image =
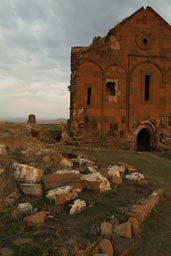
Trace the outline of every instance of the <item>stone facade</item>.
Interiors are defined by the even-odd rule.
[[[160,143],[166,138],[170,136],[171,124],[171,27],[163,18],[150,7],[144,9],[143,7],[110,30],[104,38],[99,37],[95,37],[91,45],[87,47],[73,47],[71,53],[71,64],[70,107],[70,133],[77,138],[88,138],[93,139],[98,138],[102,141],[124,142],[128,142],[128,148],[132,148],[140,150],[149,150],[158,148]]]

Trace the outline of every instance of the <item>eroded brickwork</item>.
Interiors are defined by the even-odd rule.
[[[75,137],[92,138],[98,137],[102,140],[113,140],[121,138],[129,142],[129,147],[137,149],[156,149],[161,141],[170,136],[171,118],[171,28],[169,24],[151,8],[147,7],[146,9],[142,8],[129,17],[124,20],[109,31],[105,38],[95,37],[91,45],[87,47],[73,47],[71,54],[71,86],[70,131]]]

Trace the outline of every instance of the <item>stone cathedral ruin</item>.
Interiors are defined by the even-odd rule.
[[[105,142],[122,143],[127,143],[128,148],[139,150],[149,150],[158,149],[160,143],[170,137],[171,131],[171,26],[157,13],[150,7],[142,8],[137,11],[110,30],[107,35],[103,38],[99,36],[94,38],[91,45],[84,47],[72,47],[71,58],[70,113],[70,133],[76,138],[88,138],[93,140],[98,139]]]

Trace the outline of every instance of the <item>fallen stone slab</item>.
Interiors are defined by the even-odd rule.
[[[48,149],[44,148],[46,149],[42,149],[37,152],[36,155],[43,156],[44,156],[50,153],[50,151],[52,150]]]
[[[130,222],[131,226],[131,233],[133,236],[137,234],[138,234],[139,230],[139,225],[137,219],[133,217],[130,217],[128,221]]]
[[[53,173],[54,174],[44,175],[42,179],[46,189],[53,188],[55,188],[64,186],[68,184],[72,184],[72,183],[79,187],[80,185],[81,187],[80,176],[80,172],[76,170],[60,170]]]
[[[24,216],[32,213],[33,212],[33,208],[31,204],[28,202],[24,203],[19,203],[17,207],[15,208],[14,209],[12,213],[12,219],[16,219],[24,217]]]
[[[128,220],[127,222],[120,224],[115,228],[115,231],[118,236],[126,238],[131,238],[132,236],[131,228],[131,224]]]
[[[81,176],[80,180],[83,182],[83,187],[87,189],[93,190],[97,190],[101,192],[106,191],[111,189],[110,184],[107,178],[106,178],[98,172],[95,172],[93,173]]]
[[[62,167],[67,168],[65,167],[69,168],[72,168],[73,164],[74,163],[70,160],[66,158],[64,158],[60,160],[59,163]]]
[[[111,222],[103,222],[103,224],[102,222],[100,226],[101,234],[102,237],[110,239],[112,232],[112,227],[113,227]]]
[[[119,173],[123,173],[125,170],[124,171],[122,170],[121,169],[119,166],[114,166],[110,168],[109,167],[107,172],[108,176],[114,185],[117,185],[122,184],[123,181],[122,180],[121,174]]]
[[[19,186],[22,192],[26,195],[34,196],[37,197],[41,196],[43,192],[42,187],[42,185],[41,184],[31,183],[20,183]]]
[[[95,166],[88,166],[87,169],[88,169],[90,173],[97,172],[97,170]]]
[[[137,244],[137,240],[132,238],[128,239],[127,239],[123,237],[118,236],[114,231],[112,234],[112,235],[111,239],[110,239],[113,246],[114,251],[114,255],[118,255],[123,256],[131,255],[131,252],[136,248],[138,243]]]
[[[72,161],[74,163],[78,163],[81,167],[81,165],[94,166],[95,166],[95,162],[85,158],[83,158],[79,157],[81,158],[73,158]]]
[[[99,244],[100,250],[101,252],[107,254],[109,256],[113,256],[113,247],[111,241],[108,239],[104,239],[102,240],[101,240]]]
[[[47,198],[51,200],[54,200],[57,206],[58,205],[63,205],[67,202],[77,197],[79,192],[81,192],[81,189],[77,189],[72,187],[73,186],[65,186],[63,187],[62,187],[54,189],[48,191],[46,197]]]
[[[130,181],[137,181],[137,182],[141,180],[144,180],[144,175],[140,173],[136,172],[129,174],[125,176],[126,179]]]
[[[36,168],[35,167],[24,164],[22,164],[15,162],[12,167],[15,169],[14,176],[15,180],[19,182],[31,182],[33,183],[40,182],[43,174],[43,170]]]
[[[7,150],[6,145],[0,144],[0,155],[6,155],[7,154]]]
[[[9,248],[5,247],[1,248],[0,249],[0,256],[13,256],[14,254],[13,250]]]
[[[126,213],[125,215],[128,217],[134,217],[137,221],[139,226],[141,225],[147,215],[146,210],[146,206],[144,205],[133,205]]]
[[[125,172],[126,168],[124,165],[114,165],[107,168],[109,169],[107,170],[115,172],[116,170],[116,174],[118,171],[120,174]]]
[[[26,202],[24,203],[19,203],[18,206],[18,210],[23,213],[25,214],[29,214],[32,213],[33,209],[33,208],[30,202]]]
[[[38,212],[34,214],[27,216],[23,219],[23,221],[26,225],[30,227],[34,227],[39,228],[43,226],[45,222],[47,212],[45,211],[42,211]]]
[[[0,169],[0,176],[4,173],[4,169]]]
[[[131,217],[136,219],[137,222],[139,227],[143,223],[146,218],[151,212],[154,207],[158,205],[158,204],[163,198],[163,191],[164,190],[160,189],[153,192],[153,193],[146,198],[140,200],[139,204],[133,205],[125,212],[125,215],[129,218]]]
[[[86,206],[86,202],[83,200],[78,199],[74,201],[74,203],[71,208],[69,214],[72,215],[80,213],[84,210]]]
[[[30,244],[34,242],[33,241],[31,238],[17,238],[17,239],[13,241],[13,244],[16,246],[21,246],[26,244]]]
[[[18,200],[20,196],[18,192],[15,191],[11,193],[6,197],[4,198],[4,202],[6,206],[14,206],[15,204]]]
[[[138,180],[138,185],[140,185],[142,187],[149,187],[150,185],[149,181],[145,179],[140,179],[142,180]]]
[[[119,161],[118,164],[122,166],[125,166],[127,172],[129,173],[136,172],[136,168],[132,165],[128,164],[124,162]]]

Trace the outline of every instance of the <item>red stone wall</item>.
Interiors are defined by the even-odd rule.
[[[155,127],[155,134],[161,127],[169,129],[169,122],[171,114],[171,28],[155,11],[148,7],[146,9],[142,8],[109,31],[105,38],[98,37],[93,39],[93,43],[88,47],[72,47],[71,68],[72,73],[71,80],[71,110],[70,119],[71,125],[70,129],[74,136],[88,136],[104,138],[105,137],[126,137],[135,136],[138,125],[145,122],[151,122]],[[145,100],[145,75],[150,76],[149,95],[149,99]],[[112,96],[106,84],[109,82],[115,83],[115,92]],[[87,105],[88,92],[88,88],[91,88],[90,102]]]

